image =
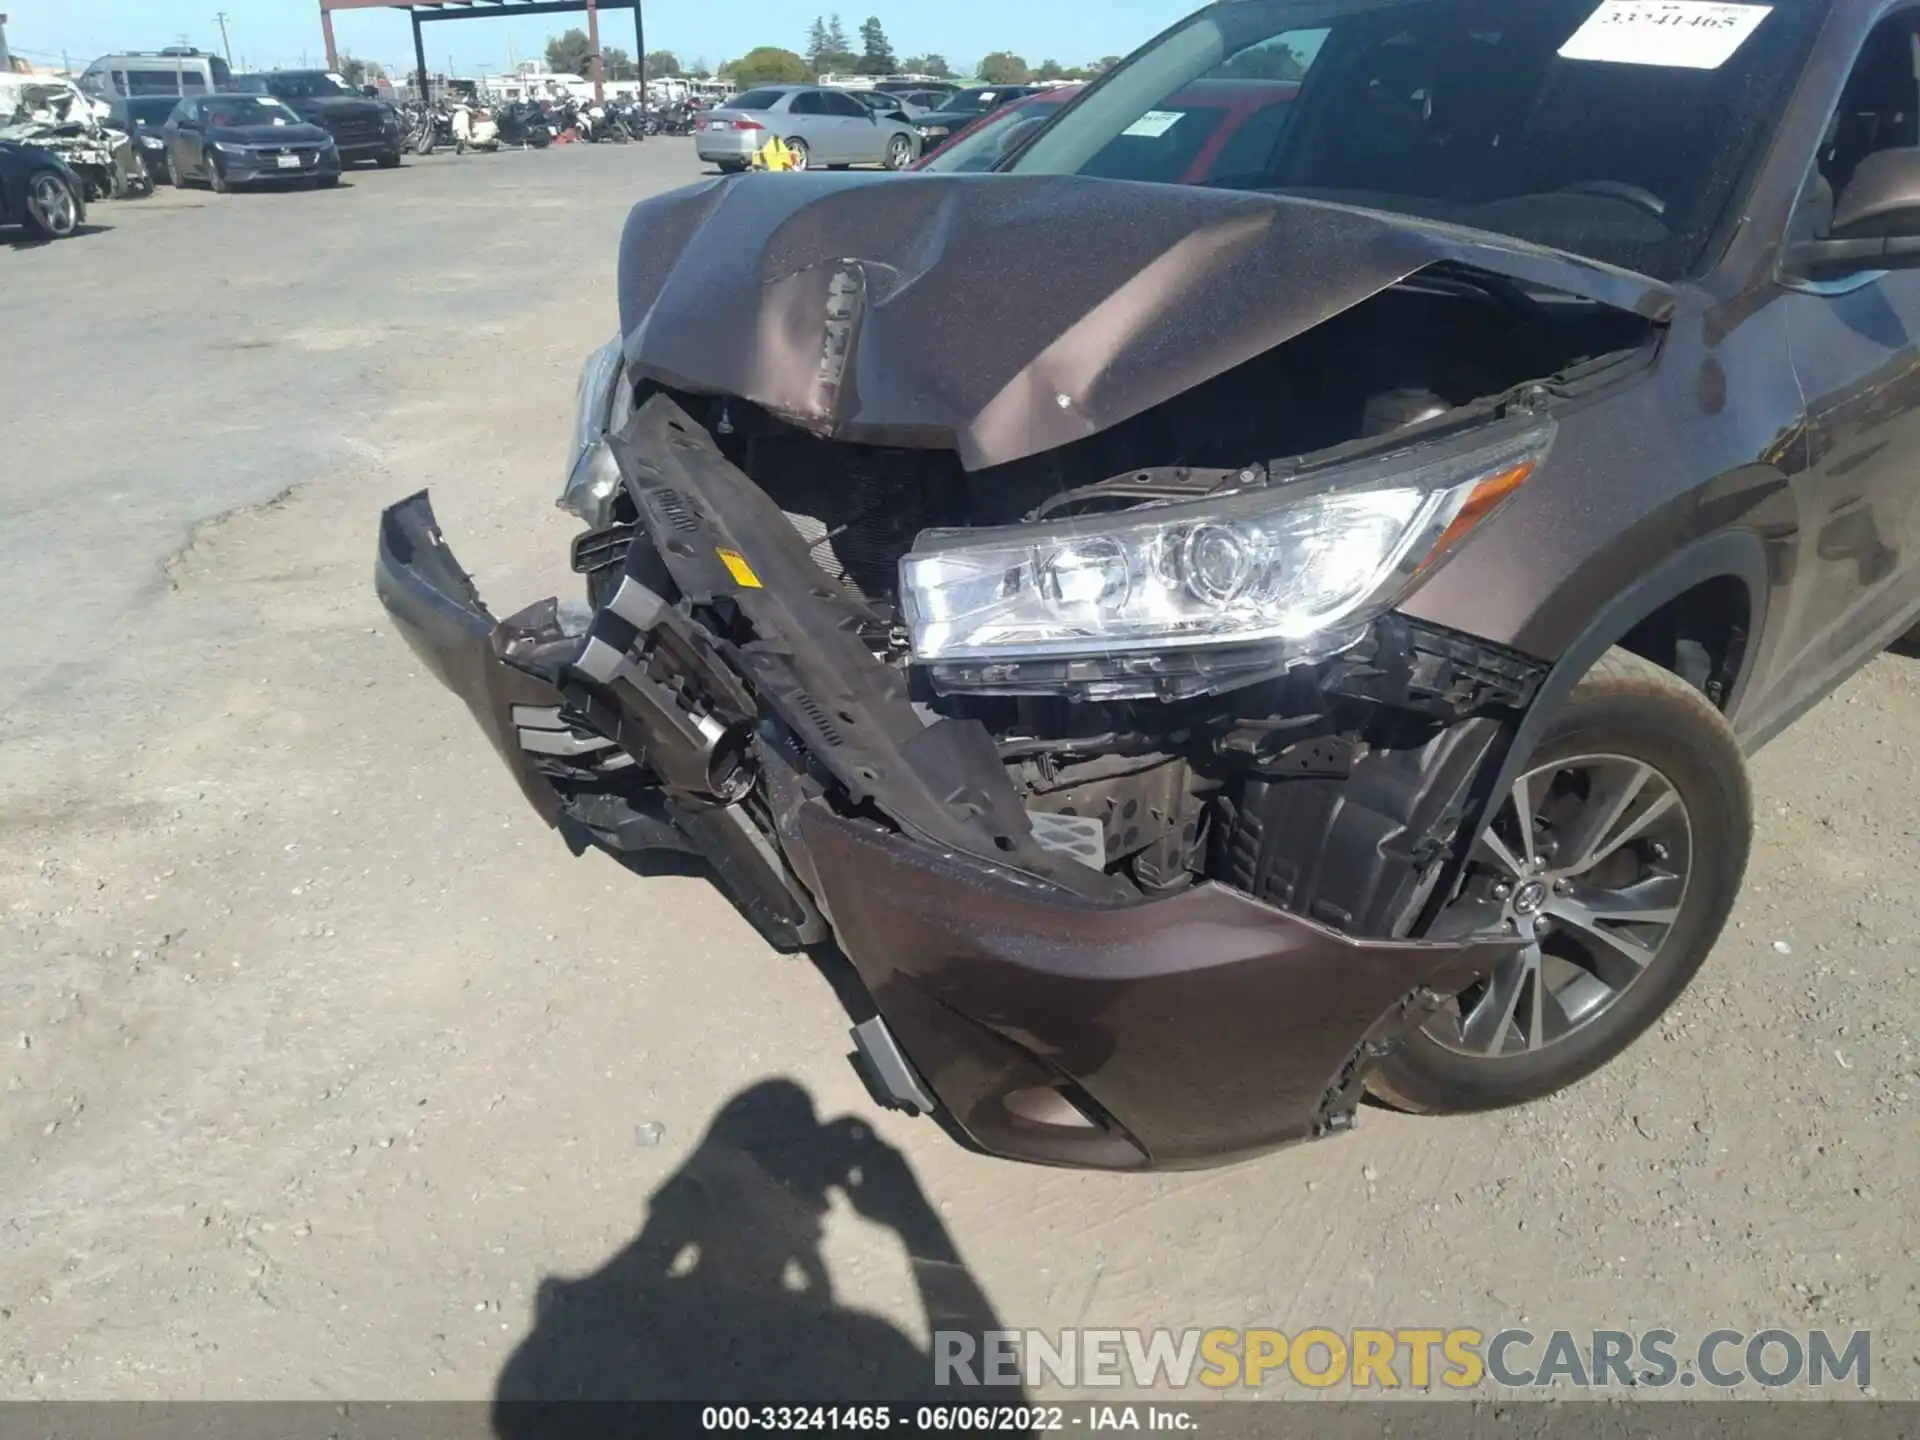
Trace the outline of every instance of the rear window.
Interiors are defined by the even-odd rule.
[[[735,110],[768,110],[774,108],[787,92],[776,89],[758,89],[748,91],[725,102],[724,108]]]

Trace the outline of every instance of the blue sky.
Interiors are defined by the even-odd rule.
[[[319,64],[323,51],[317,0],[2,0],[11,46],[38,64],[60,65],[63,52],[76,67],[111,49],[152,49],[183,42],[218,50],[219,32],[211,17],[224,8],[235,61],[261,67]],[[850,36],[868,13],[878,13],[898,54],[941,53],[956,65],[973,63],[990,50],[1011,49],[1033,63],[1052,57],[1069,66],[1129,50],[1198,5],[1202,0],[969,0],[964,4],[864,0],[840,11]],[[686,65],[703,56],[712,65],[761,43],[801,50],[819,0],[646,0],[648,47],[673,50]],[[429,67],[475,73],[502,70],[509,59],[539,56],[549,35],[585,20],[584,15],[439,22],[426,26]],[[342,51],[391,66],[411,66],[410,27],[401,13],[373,10],[335,14],[336,37]],[[603,43],[632,49],[632,13],[623,10],[601,16]]]

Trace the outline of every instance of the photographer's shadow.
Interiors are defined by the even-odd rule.
[[[550,1278],[541,1283],[533,1329],[511,1357],[498,1382],[495,1429],[510,1440],[518,1433],[516,1401],[653,1400],[848,1404],[968,1398],[936,1387],[932,1356],[887,1320],[842,1301],[819,1249],[833,1191],[838,1190],[860,1215],[895,1232],[905,1247],[929,1332],[998,1330],[1000,1324],[902,1155],[855,1118],[820,1121],[808,1092],[790,1081],[767,1081],[738,1094],[718,1113],[697,1150],[652,1196],[648,1217],[637,1238],[597,1272],[577,1280]],[[970,1398],[1018,1404],[1017,1390]]]

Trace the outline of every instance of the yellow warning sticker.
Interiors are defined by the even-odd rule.
[[[742,554],[731,549],[718,549],[716,553],[729,571],[736,583],[743,587],[757,589],[764,588],[759,578]]]

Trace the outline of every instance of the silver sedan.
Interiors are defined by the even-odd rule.
[[[697,155],[727,172],[746,169],[755,153],[777,136],[792,150],[796,168],[841,168],[857,164],[877,164],[896,171],[909,167],[919,155],[919,137],[911,124],[879,115],[843,90],[811,85],[777,85],[752,88],[698,119],[695,134]]]

